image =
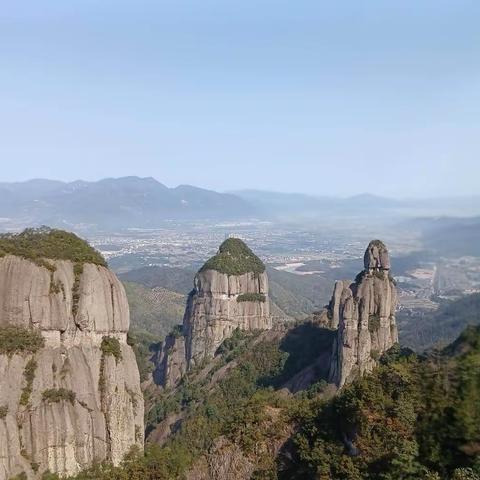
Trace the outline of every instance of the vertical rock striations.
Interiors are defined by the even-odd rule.
[[[385,245],[380,240],[373,240],[369,245],[365,253],[364,262],[365,269],[357,277],[354,283],[342,281],[337,281],[329,308],[328,314],[331,328],[338,328],[338,332],[330,369],[330,381],[340,387],[357,376],[369,371],[375,366],[379,356],[399,340],[395,318],[397,295],[394,281],[390,275],[390,263],[388,251]]]
[[[231,336],[235,329],[248,330],[262,330],[272,328],[272,322],[269,309],[268,280],[264,264],[240,239],[230,238],[221,244],[217,254],[206,262],[196,275],[194,281],[194,288],[188,297],[181,335],[167,337],[158,356],[158,367],[155,374],[157,383],[166,386],[174,386],[188,369],[201,364],[205,360],[213,358],[218,348],[225,339]]]
[[[73,474],[96,462],[108,460],[118,464],[132,445],[143,446],[143,400],[135,357],[126,339],[129,326],[129,308],[123,287],[114,274],[101,264],[65,259],[27,258],[5,252],[0,241],[0,480],[25,472],[28,478],[37,478],[47,470],[64,475]],[[73,247],[90,248],[75,236]],[[37,242],[35,234],[31,233],[27,241]]]

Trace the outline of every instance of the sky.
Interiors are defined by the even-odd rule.
[[[480,194],[480,2],[459,0],[340,1],[272,0],[131,0],[28,0],[3,3],[0,13],[0,181],[18,181],[35,178],[92,180],[130,175],[152,176],[169,186],[188,184],[224,191],[247,188],[326,195],[353,195],[365,192],[394,197]]]

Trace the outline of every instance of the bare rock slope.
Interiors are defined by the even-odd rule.
[[[176,336],[167,337],[158,356],[158,367],[155,374],[157,383],[166,386],[174,386],[184,373],[192,367],[200,365],[204,361],[214,357],[215,353],[224,340],[230,337],[235,329],[248,330],[266,330],[272,327],[269,304],[268,280],[264,264],[247,246],[243,241],[235,238],[228,238],[220,247],[217,255],[208,260],[196,275],[194,281],[194,288],[188,298],[183,322],[182,331],[178,331]]]
[[[101,264],[60,259],[30,258],[9,254],[9,249],[3,249],[0,241],[0,480],[25,472],[28,479],[40,477],[47,470],[63,475],[75,473],[98,461],[110,460],[118,464],[133,444],[143,447],[143,400],[135,357],[126,339],[129,326],[129,308],[123,287],[114,274]],[[26,241],[35,240],[34,234]]]

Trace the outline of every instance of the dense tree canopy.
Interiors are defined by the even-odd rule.
[[[97,465],[78,475],[74,480],[145,480],[181,479],[186,471],[195,467],[197,460],[211,450],[217,438],[222,437],[239,446],[245,457],[255,461],[253,479],[374,480],[478,480],[480,476],[480,328],[470,327],[449,348],[419,358],[413,351],[395,346],[381,358],[381,365],[373,372],[347,386],[334,397],[327,395],[326,383],[320,382],[295,395],[285,395],[278,380],[296,375],[303,366],[301,362],[293,370],[291,360],[303,350],[301,342],[284,342],[277,337],[265,338],[239,331],[222,346],[215,366],[208,377],[196,376],[194,371],[185,378],[177,390],[166,394],[150,412],[149,422],[155,424],[173,412],[182,413],[182,424],[178,432],[163,446],[151,445],[142,453],[132,450],[121,466]],[[227,374],[212,388],[210,378],[227,365],[231,365]],[[269,446],[279,441],[284,443],[274,456]],[[46,473],[43,480],[56,480],[56,476]],[[309,328],[307,337],[313,337]]]

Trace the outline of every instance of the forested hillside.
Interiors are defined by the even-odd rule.
[[[136,329],[140,328],[152,334],[164,337],[174,324],[181,323],[187,294],[193,287],[194,271],[187,268],[179,268],[155,266],[136,269],[119,275],[125,285],[131,309],[132,327]],[[270,294],[274,321],[305,319],[328,302],[331,291],[331,282],[321,278],[307,275],[303,276],[277,270],[270,267],[266,267],[270,285]],[[178,308],[183,299],[183,308]],[[160,295],[161,303],[157,302]]]
[[[480,294],[475,293],[451,302],[445,301],[436,312],[424,312],[421,316],[417,314],[412,316],[402,312],[398,313],[400,338],[401,343],[410,347],[420,352],[437,345],[445,345],[454,340],[467,326],[480,324]]]
[[[312,330],[321,328],[312,324],[292,343],[293,330],[265,332],[259,336],[239,333],[227,341],[206,375],[196,370],[187,376],[178,390],[150,409],[148,421],[156,423],[173,414],[181,426],[173,436],[147,448],[144,455],[133,452],[120,467],[98,466],[77,476],[76,480],[208,478],[296,479],[395,480],[400,479],[451,480],[476,479],[480,473],[480,464],[477,460],[480,446],[480,328],[468,328],[450,347],[421,358],[409,350],[393,347],[381,360],[381,366],[372,373],[347,386],[336,397],[320,378],[305,390],[293,395],[281,387],[303,368],[313,339]],[[251,477],[211,476],[212,468],[227,475],[233,468]]]

